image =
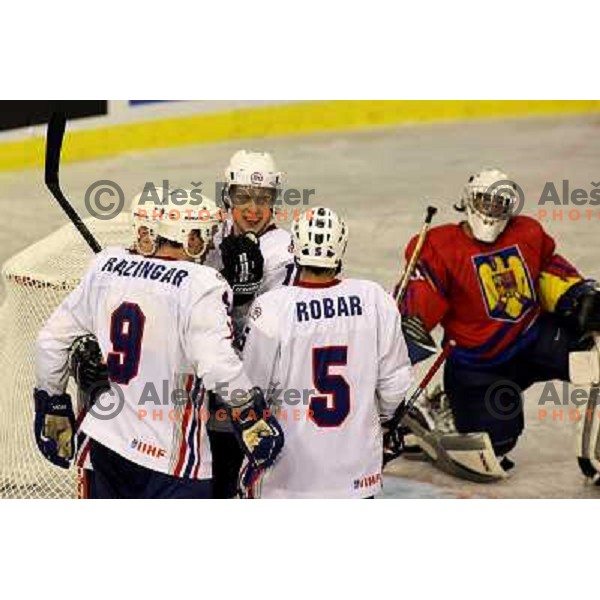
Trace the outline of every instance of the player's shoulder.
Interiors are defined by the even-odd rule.
[[[260,237],[260,242],[261,250],[266,254],[271,254],[275,256],[282,256],[287,257],[291,252],[291,245],[292,239],[289,231],[279,228],[276,224],[271,224],[267,229]]]
[[[546,232],[539,221],[531,217],[524,215],[519,215],[512,218],[507,228],[507,232],[529,237],[532,236],[542,236]]]
[[[179,264],[182,268],[188,271],[189,275],[187,286],[196,290],[203,291],[207,291],[213,288],[227,288],[228,284],[224,276],[216,269],[211,266],[184,261],[180,261]]]
[[[368,293],[377,295],[382,293],[386,293],[383,287],[378,283],[371,280],[359,278],[347,277],[340,280],[340,291],[346,292],[348,290],[362,290]]]
[[[368,299],[369,303],[375,306],[386,305],[390,304],[395,307],[395,304],[391,295],[385,290],[383,286],[376,282],[368,279],[350,278],[345,278],[341,281],[341,285],[338,291],[343,294],[355,294],[363,296]]]

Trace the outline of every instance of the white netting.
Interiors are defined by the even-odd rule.
[[[38,453],[33,433],[34,346],[40,328],[60,301],[78,284],[93,254],[73,225],[69,224],[9,259],[3,266],[2,275],[7,296],[0,310],[0,498],[56,498],[76,496],[76,477],[74,469],[67,471],[54,467]],[[129,244],[129,221],[125,214],[109,221],[87,219],[85,223],[103,247],[115,244]],[[75,399],[75,390],[70,389],[71,396]]]

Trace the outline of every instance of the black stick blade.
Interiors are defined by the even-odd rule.
[[[47,186],[58,186],[59,180],[59,169],[61,152],[64,135],[66,127],[66,114],[63,112],[54,112],[50,117],[47,130],[46,156],[45,161],[45,182]]]

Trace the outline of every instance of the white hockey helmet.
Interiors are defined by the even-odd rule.
[[[230,191],[232,186],[238,185],[259,188],[274,189],[276,197],[281,188],[283,175],[277,168],[271,154],[267,152],[259,152],[243,150],[239,150],[232,157],[228,166],[225,171],[225,186],[223,190],[223,200],[227,208],[231,207]]]
[[[158,225],[162,217],[166,203],[168,200],[169,189],[155,186],[153,190],[145,189],[136,195],[132,200],[130,210],[130,214],[132,237],[132,245],[135,250],[141,254],[148,256],[154,254],[156,247],[156,240]]]
[[[178,190],[171,192],[168,205],[165,209],[164,214],[158,225],[158,236],[175,243],[182,245],[186,255],[193,259],[198,259],[203,257],[208,249],[213,237],[223,222],[223,211],[217,207],[214,201],[194,190],[184,190],[187,197],[178,196]],[[193,232],[197,233],[198,238],[203,242],[201,246],[194,242]],[[191,196],[192,191],[195,195]]]
[[[343,219],[332,210],[324,207],[315,207],[302,214],[300,218],[294,221],[292,225],[293,249],[294,256],[300,266],[309,266],[333,269],[340,267],[346,248],[348,240],[348,228]]]
[[[497,169],[484,169],[470,177],[464,189],[457,208],[467,212],[467,220],[475,238],[481,242],[492,243],[499,237],[506,227],[519,202],[517,185],[503,172]]]

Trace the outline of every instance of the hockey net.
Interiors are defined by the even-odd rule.
[[[53,466],[40,455],[35,442],[33,427],[34,347],[39,330],[59,303],[79,282],[86,269],[93,254],[81,236],[72,224],[68,224],[8,260],[2,267],[2,276],[6,294],[4,302],[0,308],[0,439],[0,498],[55,498],[76,497],[77,481],[75,469],[65,470]],[[127,244],[129,240],[129,222],[125,214],[109,221],[86,219],[85,223],[102,246]],[[71,381],[69,391],[73,399],[77,396]]]

